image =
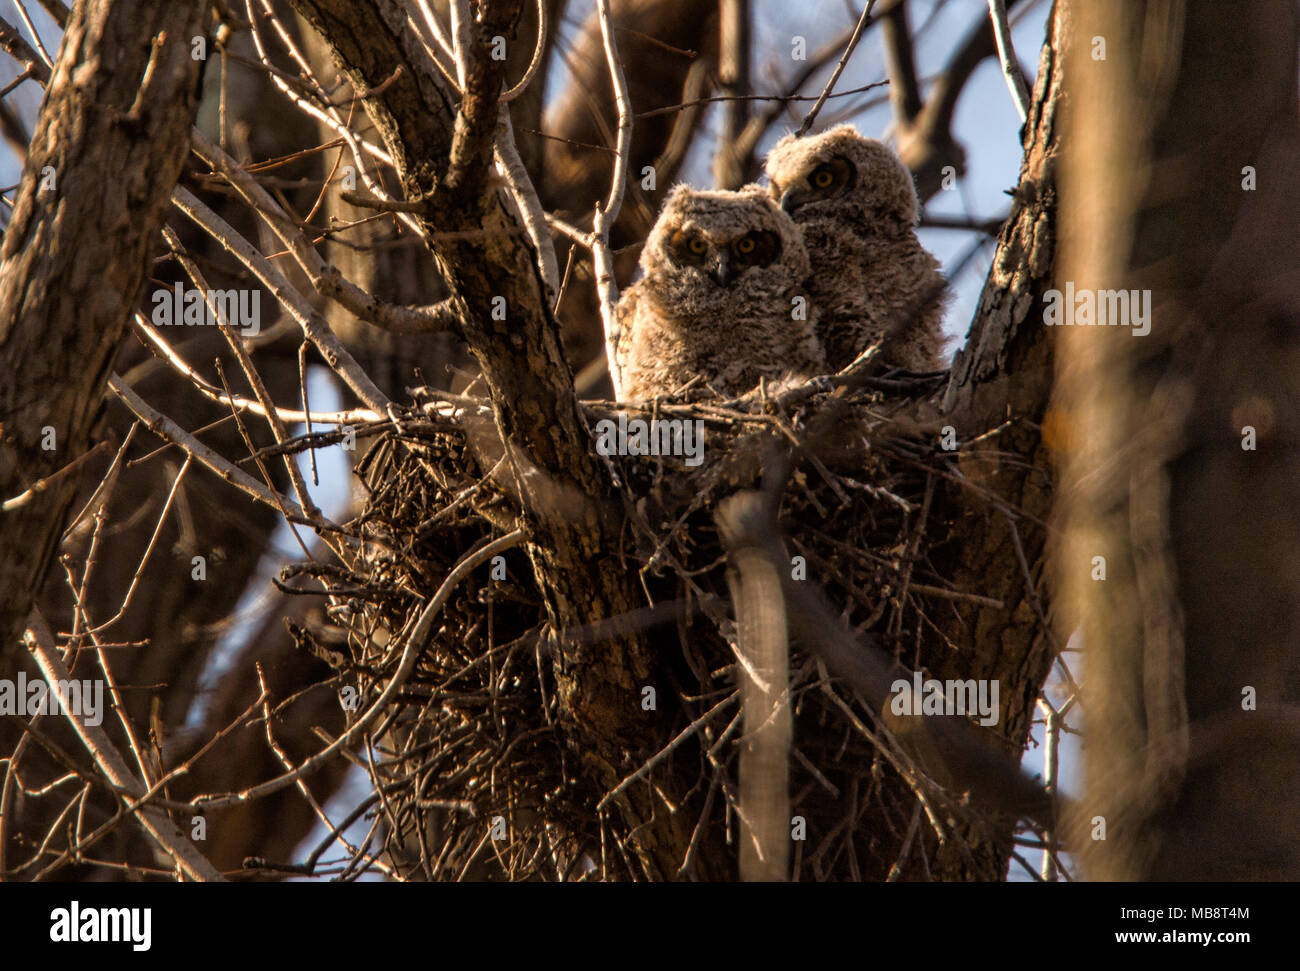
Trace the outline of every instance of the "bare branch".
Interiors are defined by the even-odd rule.
[[[52,69],[53,61],[40,38],[38,33],[26,9],[24,0],[13,0],[15,7],[28,31],[46,66]]]
[[[538,22],[537,39],[533,55],[524,74],[516,84],[500,96],[500,102],[505,105],[514,100],[525,91],[534,78],[542,63],[546,49],[548,28],[546,0],[537,0]]]
[[[506,62],[493,60],[486,52],[490,39],[483,24],[477,28],[469,16],[467,0],[451,0],[452,18],[457,48],[458,75],[462,92],[460,108],[456,119],[447,169],[435,192],[440,199],[468,189],[473,193],[488,173],[490,159],[496,142],[499,117],[498,107]]]
[[[752,156],[759,142],[770,127],[790,104],[796,101],[815,100],[814,96],[803,96],[798,93],[812,77],[842,51],[856,29],[856,24],[811,55],[799,70],[784,85],[784,93],[777,96],[744,95],[747,100],[770,102],[761,113],[750,119],[737,141],[736,153],[747,160]],[[872,89],[890,82],[879,82],[848,91],[830,94],[827,98],[836,98]],[[712,99],[701,99],[698,103],[706,103]],[[636,117],[645,117],[648,113],[642,113]]]
[[[601,799],[596,810],[601,811],[630,785],[637,780],[643,778],[662,762],[685,741],[696,733],[716,714],[736,701],[739,695],[733,691],[693,721],[657,753],[624,779]]]
[[[391,199],[384,197],[368,197],[353,191],[348,190],[341,193],[340,197],[351,205],[371,209],[377,212],[413,215],[424,215],[429,207],[425,200],[411,200]]]
[[[416,0],[431,35],[440,48],[451,61],[455,61],[455,47],[453,42],[443,30],[429,4],[429,0]],[[443,76],[459,90],[459,83],[456,76],[450,75],[443,71]],[[435,63],[442,69],[441,62],[435,57]]]
[[[941,188],[944,167],[951,166],[960,174],[964,172],[965,154],[952,135],[952,121],[956,106],[967,81],[985,58],[997,54],[990,19],[982,16],[949,59],[929,91],[924,106],[912,122],[898,125],[899,154],[914,174],[920,199],[923,203]],[[1005,8],[1010,9],[1019,0],[1006,0]]]
[[[137,333],[148,342],[165,363],[181,375],[202,395],[212,401],[263,416],[265,410],[260,402],[237,395],[229,396],[220,388],[205,380],[163,337],[141,314],[137,313],[132,321]],[[383,420],[379,412],[368,409],[350,409],[336,412],[311,412],[310,421],[338,424],[362,423]],[[276,411],[282,421],[307,422],[309,417],[306,411],[277,407]]]
[[[901,123],[911,122],[922,109],[922,100],[915,65],[914,43],[908,20],[908,6],[904,0],[897,0],[881,12],[883,37],[888,75],[890,82],[890,95],[895,117]]]
[[[278,494],[229,462],[188,433],[173,421],[152,408],[123,381],[119,375],[114,374],[109,377],[108,388],[142,421],[156,434],[182,449],[232,485],[278,512],[283,510],[295,521],[332,530],[338,527],[321,517],[310,515],[292,499]]]
[[[728,554],[728,581],[734,606],[737,634],[735,646],[739,663],[745,738],[740,767],[740,806],[743,811],[740,869],[743,881],[775,881],[789,878],[789,757],[792,734],[787,619],[781,580],[782,564],[768,556],[773,537],[763,536],[772,527],[776,516],[765,515],[763,492],[743,491],[721,501],[714,516]]]
[[[857,22],[847,45],[832,74],[817,101],[807,115],[797,132],[799,136],[805,135],[811,128],[829,95],[832,91],[854,51],[870,19],[871,12],[877,0],[868,0]]]
[[[1005,0],[988,0],[989,11],[1004,78],[1017,110],[1022,123],[1027,120],[1030,103],[1030,94],[1013,46],[1010,26],[1008,22]]]
[[[320,108],[298,95],[271,64],[252,7],[252,0],[246,0],[253,41],[259,57],[273,84],[289,97],[298,108],[325,124],[344,139],[352,153],[357,170],[368,189],[379,199],[389,198],[366,165],[363,152],[385,164],[394,165],[392,157],[386,152],[358,134],[344,122],[326,94],[312,75],[308,61],[298,50],[291,37],[274,16],[268,0],[262,0],[263,9],[275,28],[282,42],[305,76],[311,78],[317,98],[325,107]],[[419,232],[418,224],[406,214],[401,217],[414,232]]]
[[[97,455],[108,446],[107,442],[101,441],[85,452],[52,474],[32,484],[28,489],[16,496],[0,502],[0,512],[7,512],[18,509],[27,503],[38,493],[43,491],[61,477],[80,468],[83,463]]]
[[[202,293],[214,320],[218,321],[220,331],[235,355],[262,408],[262,413],[277,443],[283,443],[287,437],[287,431],[276,410],[270,395],[246,348],[231,322],[223,319],[221,309],[197,264],[189,257],[176,233],[168,227],[164,227],[163,234],[173,253],[195,286]],[[301,473],[292,457],[286,456],[284,462],[292,485],[301,505],[310,515],[319,515],[302,478]],[[238,408],[234,413],[238,417]]]
[[[738,148],[738,140],[748,121],[749,102],[744,96],[749,95],[750,77],[752,7],[748,0],[722,0],[720,7],[719,78],[722,94],[728,98],[724,103],[721,129],[718,135],[713,166],[714,181],[718,188],[734,189],[748,181],[747,166],[750,160]]]
[[[373,704],[339,738],[289,772],[238,793],[225,796],[203,796],[194,801],[205,809],[214,809],[237,805],[265,796],[291,785],[320,768],[337,753],[359,741],[363,733],[385,712],[414,670],[416,661],[426,642],[435,619],[459,583],[474,569],[498,554],[521,544],[525,538],[522,530],[515,530],[465,555],[447,576],[426,606],[405,641],[397,670]]]
[[[469,6],[469,0],[449,0],[449,8],[451,23],[451,37],[457,72],[458,89],[464,94],[468,73],[468,65],[469,51],[472,43],[471,36],[472,17]]]
[[[174,203],[188,216],[238,259],[271,290],[278,300],[298,322],[306,336],[321,353],[326,361],[367,406],[382,414],[386,410],[390,400],[373,382],[337,338],[323,318],[272,263],[230,225],[186,189],[178,186],[172,196]]]
[[[66,4],[59,0],[38,0],[49,16],[57,23],[60,28],[66,28],[70,12]]]
[[[50,75],[50,66],[22,36],[17,29],[4,20],[0,20],[0,48],[24,65],[26,72],[43,86],[48,83]]]
[[[496,161],[510,189],[526,229],[536,251],[548,293],[548,299],[554,301],[560,287],[558,264],[553,242],[546,226],[546,215],[531,179],[519,153],[508,108],[503,104],[500,110],[500,123],[495,146]],[[545,8],[545,0],[539,0],[539,7]]]
[[[597,205],[593,219],[592,250],[605,334],[606,355],[615,398],[621,400],[623,384],[622,372],[617,360],[616,349],[621,339],[621,329],[617,319],[618,290],[609,245],[610,230],[617,219],[623,200],[632,131],[631,109],[626,79],[618,54],[608,0],[597,0],[603,44],[618,112],[617,145],[609,195],[604,205]]]
[[[87,633],[93,637],[117,623],[125,614],[131,603],[140,580],[155,548],[173,503],[188,470],[193,456],[188,454],[173,480],[145,550],[141,557],[117,612],[108,619],[88,628]],[[92,557],[88,556],[86,561],[91,562]],[[142,770],[145,763],[141,762]]]

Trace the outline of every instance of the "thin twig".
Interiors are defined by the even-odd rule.
[[[141,806],[134,815],[144,829],[188,877],[197,881],[224,882],[224,878],[179,830],[164,811],[159,806]],[[98,725],[92,725],[66,708],[63,713],[106,778],[114,785],[141,800],[147,793],[147,788],[133,775],[105,732]],[[71,677],[59,656],[57,647],[40,611],[34,610],[29,618],[24,640],[47,682],[52,685],[70,681]]]
[[[362,152],[389,166],[393,165],[393,159],[386,151],[352,130],[341,118],[322,88],[316,83],[316,96],[326,107],[320,108],[293,91],[291,87],[277,72],[271,64],[252,10],[252,0],[246,0],[253,40],[259,57],[273,83],[303,111],[329,127],[344,139],[352,153],[357,171],[367,188],[378,198],[387,198],[382,187],[366,166]],[[315,81],[307,61],[297,49],[288,33],[274,16],[269,0],[261,0],[264,10],[289,53],[305,76]],[[398,217],[415,233],[421,231],[418,222],[410,214],[403,214]]]
[[[15,7],[28,30],[47,67],[53,68],[53,60],[44,46],[22,0],[13,0]]]
[[[194,800],[206,810],[241,805],[295,784],[297,780],[318,769],[341,749],[354,744],[386,709],[410,676],[436,618],[458,584],[475,568],[498,554],[521,544],[525,537],[522,529],[517,529],[466,555],[448,575],[420,615],[405,643],[396,671],[372,706],[332,743],[300,764],[295,770],[239,792],[224,796],[200,796]]]
[[[31,500],[36,494],[43,491],[61,477],[77,469],[85,462],[109,446],[107,442],[101,441],[85,452],[50,475],[39,480],[22,493],[0,504],[0,512],[8,512],[21,507]]]
[[[209,309],[219,326],[219,330],[235,355],[263,410],[264,416],[276,442],[283,443],[288,436],[285,426],[277,413],[269,392],[232,322],[222,319],[221,311],[206,280],[198,266],[185,250],[179,236],[167,226],[163,228],[164,239],[196,288],[202,293]],[[311,514],[320,514],[311,498],[294,459],[286,455],[284,460],[291,483],[301,505]],[[239,410],[235,409],[233,413],[238,421]]]
[[[290,282],[280,270],[229,224],[185,188],[178,186],[173,192],[172,201],[193,221],[207,232],[260,279],[301,326],[305,335],[314,344],[331,367],[367,406],[381,413],[386,413],[390,400],[373,382],[334,334],[322,316]]]
[[[211,449],[191,436],[173,421],[152,408],[126,384],[120,376],[115,373],[108,378],[108,387],[139,418],[156,434],[181,448],[235,487],[277,511],[283,509],[297,521],[334,531],[339,527],[319,516],[311,517],[295,502],[287,497],[273,493],[270,489],[230,463]]]
[[[436,18],[427,0],[417,0],[418,5],[433,38],[448,59],[454,62],[455,58],[454,46]],[[440,60],[435,56],[432,58],[446,80],[460,92],[458,81],[455,75],[447,72]]]
[[[842,73],[857,45],[870,19],[871,11],[877,0],[868,0],[859,18],[848,43],[831,76],[818,99],[804,120],[797,132],[800,137],[806,134],[810,129]]]
[[[126,612],[134,596],[137,586],[161,535],[171,507],[189,468],[193,456],[187,454],[172,484],[164,503],[153,532],[116,614],[108,620],[89,628],[87,632],[93,637],[118,622]]]
[[[601,799],[597,806],[597,812],[603,811],[607,805],[635,781],[644,777],[666,758],[683,742],[694,734],[719,711],[739,698],[739,692],[732,692],[707,711],[694,720],[657,753],[624,779]]]
[[[149,343],[161,359],[182,376],[201,394],[213,401],[230,407],[260,415],[266,411],[260,402],[240,395],[227,396],[224,390],[205,380],[162,336],[138,311],[132,320],[137,334]],[[368,409],[346,409],[334,412],[314,412],[310,417],[317,422],[340,425],[375,422],[383,420],[381,413]],[[309,417],[306,412],[277,406],[275,410],[282,421],[305,422]]]
[[[1014,50],[1010,27],[1008,20],[1005,0],[987,0],[1002,71],[1009,91],[1015,104],[1022,123],[1027,120],[1030,103],[1030,94],[1022,71]]]

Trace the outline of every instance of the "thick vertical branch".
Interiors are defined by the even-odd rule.
[[[720,33],[718,75],[721,95],[735,99],[723,102],[720,109],[721,123],[713,166],[714,181],[717,188],[736,189],[748,181],[746,153],[739,151],[739,139],[748,122],[750,102],[744,99],[750,92],[750,80],[752,7],[748,0],[720,0]]]
[[[1035,701],[1053,658],[1039,616],[1050,608],[1041,575],[1052,492],[1052,455],[1040,429],[1047,421],[1053,374],[1054,333],[1042,324],[1043,295],[1052,286],[1058,227],[1055,180],[1056,162],[1060,149],[1061,48],[1069,42],[1067,4],[1057,5],[1041,55],[1033,105],[1024,134],[1025,153],[1012,213],[1004,226],[966,344],[955,358],[942,406],[960,444],[1011,419],[1010,427],[976,447],[963,447],[959,467],[975,488],[953,484],[940,489],[935,499],[939,520],[948,523],[948,537],[932,551],[933,566],[957,587],[995,598],[999,605],[964,603],[935,617],[943,639],[964,649],[938,652],[932,664],[944,677],[998,679],[1002,709],[996,731],[1009,753],[1020,754],[1027,740]],[[984,843],[975,865],[941,853],[940,867],[945,878],[999,879],[1004,871],[1010,829]]]
[[[1060,632],[1080,630],[1087,654],[1086,705],[1090,727],[1085,779],[1088,804],[1076,827],[1086,873],[1093,878],[1153,880],[1296,879],[1300,874],[1300,743],[1294,712],[1300,696],[1300,466],[1294,444],[1300,434],[1300,318],[1296,269],[1300,264],[1300,204],[1297,45],[1300,29],[1295,5],[1284,0],[1246,0],[1228,7],[1187,2],[1135,5],[1118,0],[1077,3],[1079,49],[1072,54],[1061,202],[1072,233],[1064,248],[1061,275],[1075,299],[1063,301],[1059,375],[1068,458],[1059,512],[1064,538],[1054,563],[1065,597]],[[1091,299],[1099,326],[1081,326],[1080,307]]]
[[[0,255],[0,497],[8,499],[77,458],[84,451],[111,364],[145,278],[149,255],[188,147],[188,133],[196,109],[200,63],[191,57],[190,40],[200,32],[205,5],[191,0],[143,0],[131,3],[96,0],[78,4],[69,20]],[[23,626],[51,562],[76,485],[75,477],[65,477],[18,509],[0,516],[0,588],[5,594],[0,609],[0,669],[11,667]]]
[[[910,124],[923,107],[916,70],[914,44],[909,23],[908,6],[905,0],[895,0],[882,8],[880,12],[887,70],[890,83],[889,92],[895,118],[900,125]]]

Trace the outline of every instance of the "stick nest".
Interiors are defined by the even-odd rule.
[[[643,769],[630,786],[654,786],[666,772],[697,780],[677,808],[693,835],[680,874],[697,875],[697,848],[721,826],[733,851],[740,836],[735,807],[740,718],[725,553],[711,514],[718,501],[739,488],[754,487],[782,450],[793,458],[779,514],[792,569],[819,583],[855,629],[872,632],[908,670],[928,667],[920,646],[928,608],[952,594],[927,561],[927,524],[937,481],[952,461],[939,447],[939,423],[917,419],[938,378],[878,382],[875,388],[818,392],[787,406],[756,396],[737,402],[700,401],[669,404],[627,416],[704,422],[704,462],[691,468],[679,456],[603,456],[626,514],[620,561],[612,554],[609,567],[633,572],[648,607],[640,619],[662,665],[642,750],[628,753],[625,777]],[[595,809],[610,787],[582,770],[560,724],[546,607],[524,546],[478,567],[458,585],[438,615],[405,688],[372,732],[371,769],[380,786],[388,852],[401,873],[413,879],[627,879],[645,876],[626,850],[629,834],[616,811]],[[347,652],[320,650],[360,692],[363,712],[394,675],[403,638],[458,560],[515,527],[515,513],[497,463],[462,421],[441,420],[427,399],[418,419],[376,440],[357,469],[368,495],[361,526],[374,543],[345,566],[320,573],[327,591],[348,596],[330,615],[346,635]],[[796,879],[846,879],[886,873],[909,854],[918,825],[917,804],[878,745],[870,710],[793,641],[790,667],[795,726],[790,772],[791,813],[806,820],[807,838],[794,844]],[[619,417],[612,405],[584,404],[595,442],[597,422]],[[644,770],[674,739],[679,744]]]

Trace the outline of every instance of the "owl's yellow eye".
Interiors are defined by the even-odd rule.
[[[769,265],[780,253],[780,241],[774,233],[762,230],[755,230],[733,241],[731,245],[731,252],[736,264],[742,267]]]
[[[810,183],[814,188],[821,189],[829,188],[834,182],[834,176],[828,169],[822,168],[813,173],[810,179]]]
[[[700,266],[706,261],[709,248],[707,240],[699,233],[685,229],[678,229],[673,232],[668,241],[669,252],[672,258],[682,264],[692,266]]]

